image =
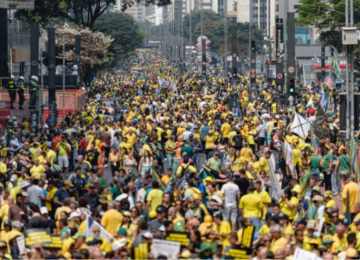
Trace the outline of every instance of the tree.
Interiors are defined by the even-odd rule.
[[[331,45],[335,47],[338,51],[342,51],[341,36],[341,29],[345,24],[345,0],[331,0],[323,1],[305,0],[301,0],[301,5],[302,4],[299,8],[299,16],[297,20],[300,24],[305,25],[311,25],[318,29],[322,31],[320,36],[321,40],[325,42],[326,45]],[[360,0],[354,0],[354,23],[357,24],[360,22]]]
[[[106,36],[101,32],[94,32],[89,29],[91,28],[72,28],[56,27],[56,38],[55,40],[57,64],[59,64],[63,57],[63,37],[64,37],[66,46],[65,51],[65,60],[68,65],[76,64],[75,43],[75,35],[81,35],[81,47],[80,58],[83,81],[89,81],[95,72],[103,68],[108,66],[111,61],[111,55],[108,51],[114,40],[111,36]]]
[[[130,55],[134,54],[135,49],[142,46],[145,35],[145,33],[141,30],[139,26],[131,15],[124,13],[113,13],[109,14],[105,14],[96,21],[95,25],[95,29],[105,34],[106,35],[111,36],[114,40],[112,47],[116,46],[121,48],[120,53],[116,54],[117,59],[123,58]]]
[[[122,0],[121,2],[122,8],[120,9],[124,12],[127,8],[132,6],[136,4],[141,4],[147,6],[151,5],[155,5],[159,6],[159,7],[168,5],[172,4],[172,1],[170,0]]]

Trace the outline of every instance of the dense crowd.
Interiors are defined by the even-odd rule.
[[[275,87],[259,78],[256,86],[251,87],[247,77],[238,75],[237,79],[224,79],[220,77],[209,77],[204,81],[198,72],[188,72],[182,75],[159,57],[157,52],[147,51],[128,72],[109,73],[93,81],[88,88],[88,101],[85,107],[67,115],[58,125],[51,115],[36,134],[31,133],[27,120],[9,118],[2,132],[0,156],[1,208],[0,259],[139,259],[139,252],[148,259],[237,259],[236,254],[242,252],[246,259],[295,259],[295,251],[302,249],[323,259],[359,259],[360,243],[360,213],[358,172],[352,172],[349,154],[344,141],[336,141],[336,134],[339,129],[339,115],[337,111],[337,94],[331,98],[322,127],[330,133],[321,140],[308,131],[305,139],[292,132],[295,114],[301,115],[310,122],[316,122],[320,96],[314,84],[308,88],[298,83],[295,107],[281,107]],[[32,245],[28,236],[44,229],[50,235],[59,235],[62,241],[60,248],[48,248],[41,238]],[[163,254],[155,249],[162,240],[182,243],[173,257],[164,249]],[[186,242],[172,238],[171,234],[184,235]],[[25,246],[21,245],[19,238],[25,236]],[[292,166],[287,162],[290,152]],[[145,243],[147,252],[140,251]],[[231,105],[234,99],[238,106]]]

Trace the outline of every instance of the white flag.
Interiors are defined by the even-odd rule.
[[[104,238],[107,241],[115,240],[113,236],[106,231],[104,227],[103,227],[96,221],[92,219],[90,215],[87,215],[87,217],[86,222],[87,220],[86,229],[86,238],[92,237],[92,230],[93,226],[98,226],[100,229],[100,237]]]
[[[293,151],[289,143],[285,141],[284,144],[284,151],[286,162],[286,166],[287,164],[292,175],[294,171],[293,162]]]
[[[306,106],[309,107],[311,105],[313,108],[314,106],[314,104],[311,96]]]
[[[160,77],[158,77],[158,83],[160,87],[166,88],[169,84],[169,82],[168,82],[164,79]]]

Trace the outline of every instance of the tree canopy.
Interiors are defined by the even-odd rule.
[[[321,40],[325,42],[326,45],[331,45],[335,47],[338,51],[342,51],[341,36],[341,29],[345,24],[345,0],[331,0],[323,1],[305,0],[301,0],[301,5],[302,4],[299,8],[299,16],[297,20],[300,24],[305,25],[313,25],[317,29],[321,29]],[[360,21],[360,0],[354,0],[354,22],[356,26]]]
[[[63,20],[65,19],[81,27],[93,29],[96,20],[101,17],[110,6],[116,4],[116,0],[35,0],[35,6],[34,10],[19,10],[15,13],[17,18],[31,22],[37,22],[44,26],[46,25],[54,19]],[[121,6],[123,12],[129,7],[135,4],[142,4],[147,6],[153,4],[160,6],[171,4],[171,0],[121,0]]]
[[[133,54],[136,48],[140,47],[143,43],[145,33],[141,30],[139,26],[131,15],[124,13],[112,13],[103,15],[95,22],[95,29],[113,38],[114,42],[112,47],[116,46],[121,48],[119,54],[114,53],[117,58],[127,56]]]

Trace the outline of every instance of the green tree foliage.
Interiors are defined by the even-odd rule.
[[[156,5],[160,7],[163,6],[167,5],[172,4],[173,1],[169,0],[123,0],[121,1],[122,7],[122,11],[125,11],[127,8],[132,6],[136,4],[141,4],[147,6],[152,5]]]
[[[325,1],[313,0],[301,0],[301,4],[302,4],[299,8],[299,16],[297,20],[300,24],[305,25],[311,25],[318,29],[322,30],[321,33],[321,38],[325,43],[327,45],[331,45],[335,47],[338,51],[342,51],[341,38],[341,29],[345,24],[345,0],[329,0]],[[354,23],[357,24],[360,22],[360,0],[354,0]]]
[[[96,20],[103,15],[110,5],[116,4],[116,0],[35,0],[35,10],[19,10],[15,13],[17,18],[31,22],[35,21],[44,26],[48,24],[53,19],[57,19],[62,20],[66,19],[82,27],[86,27],[93,29]],[[172,2],[169,0],[122,0],[122,11],[135,4],[142,4],[147,5],[155,4],[159,6],[167,5]]]
[[[116,52],[113,50],[117,59],[122,58],[134,54],[135,49],[141,46],[145,37],[145,33],[141,30],[139,26],[131,15],[124,13],[111,13],[109,14],[105,14],[98,19],[95,24],[95,29],[102,32],[106,35],[111,36],[115,40],[112,47],[117,46],[121,47],[120,51]]]

